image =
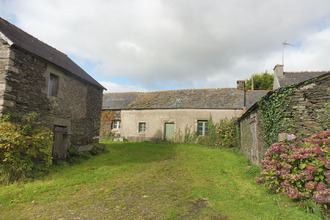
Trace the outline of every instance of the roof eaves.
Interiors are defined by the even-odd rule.
[[[13,45],[13,42],[5,35],[0,31],[0,37],[7,42],[10,46]]]

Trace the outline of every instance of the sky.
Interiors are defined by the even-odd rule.
[[[309,71],[330,70],[330,0],[157,0],[0,0],[0,16],[42,41],[65,53],[95,79],[108,89],[107,92],[154,91],[181,89],[220,88],[236,87],[236,81],[250,78],[253,73],[273,72],[275,64],[281,64],[284,56],[284,71]],[[283,41],[291,44],[283,47]]]

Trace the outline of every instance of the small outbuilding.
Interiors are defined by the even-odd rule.
[[[55,143],[53,149],[53,156],[55,160],[66,158],[66,151],[69,145],[77,146],[81,145],[85,145],[98,138],[100,125],[100,117],[102,105],[102,93],[105,88],[76,64],[65,54],[46,44],[15,26],[4,19],[0,18],[0,116],[5,112],[16,112],[23,115],[30,112],[37,112],[44,119],[43,123],[53,129]]]

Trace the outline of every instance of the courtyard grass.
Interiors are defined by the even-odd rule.
[[[7,186],[0,186],[0,219],[145,219],[317,219],[285,196],[270,193],[262,186],[256,184],[254,174],[258,169],[253,165],[237,150],[213,148],[197,145],[162,143],[107,143],[107,152],[72,165],[67,163],[57,166],[53,166],[49,174],[39,179],[26,183],[17,183]]]

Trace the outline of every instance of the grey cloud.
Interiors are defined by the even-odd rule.
[[[139,0],[107,1],[103,0],[87,1],[64,0],[54,1],[34,0],[28,1],[15,0],[5,2],[17,19],[18,25],[35,36],[63,51],[102,64],[100,70],[110,77],[125,76],[133,82],[152,90],[166,89],[167,85],[190,88],[213,87],[227,87],[236,85],[236,80],[250,77],[253,73],[271,69],[277,63],[281,62],[281,41],[288,40],[293,43],[302,41],[301,47],[288,48],[286,52],[288,64],[288,68],[309,67],[314,67],[323,60],[318,58],[330,50],[325,50],[330,41],[327,37],[321,41],[319,35],[330,37],[329,33],[325,31],[329,26],[330,4],[328,0],[311,1],[307,0],[283,0],[271,1],[253,0],[249,1],[239,0],[218,1],[214,0],[163,0]],[[317,38],[319,43],[313,45],[309,42]],[[325,64],[320,66],[330,69]]]

